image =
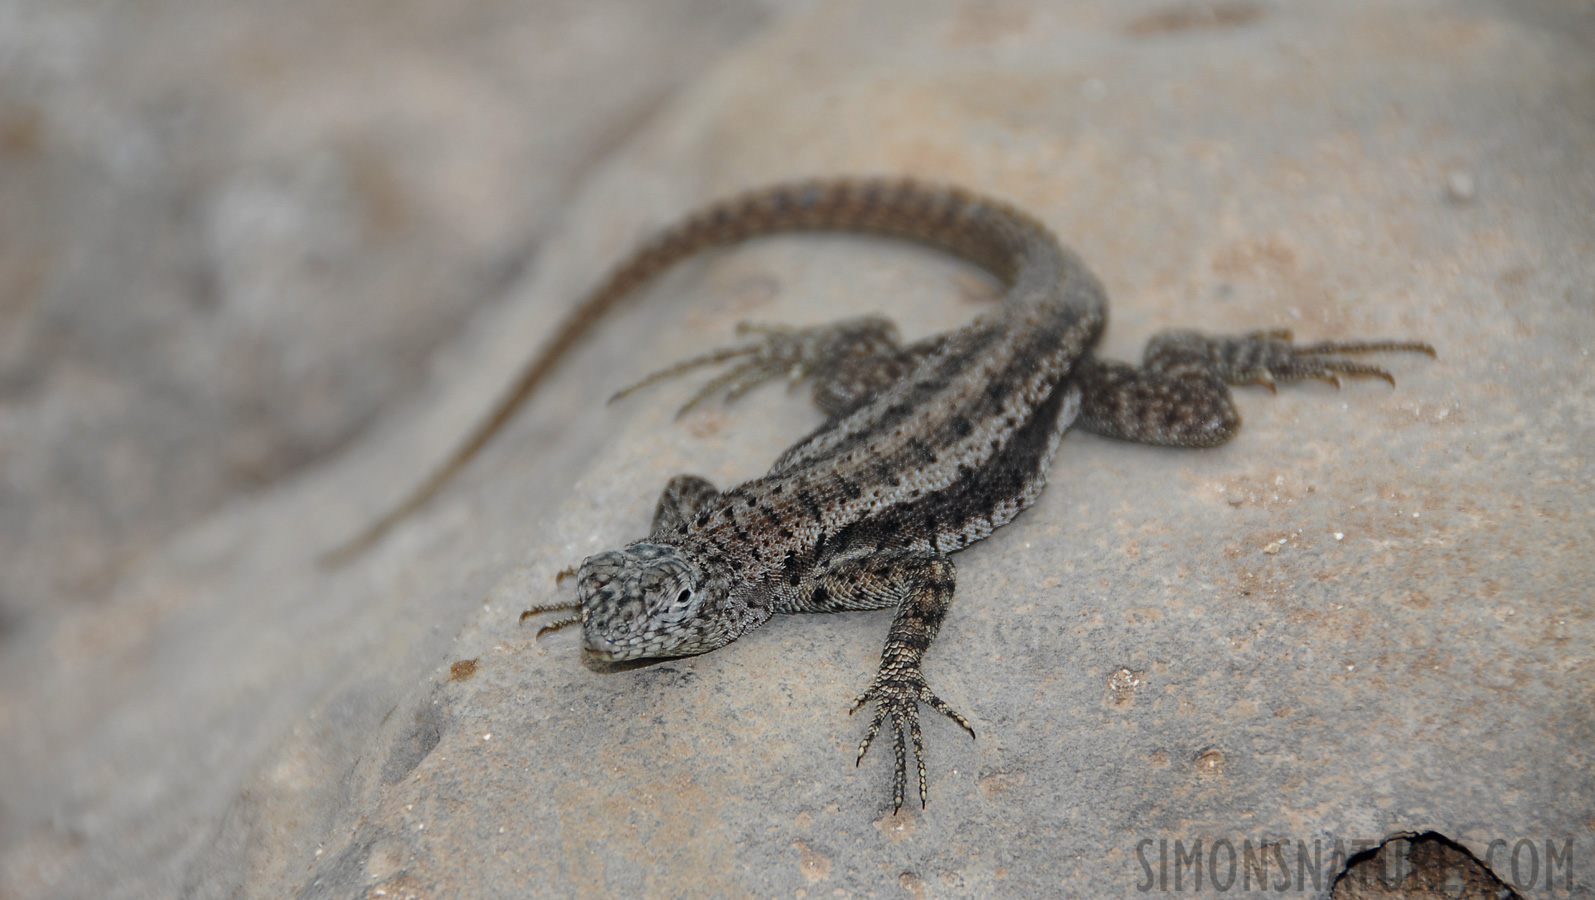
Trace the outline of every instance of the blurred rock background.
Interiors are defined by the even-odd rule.
[[[585,169],[645,120],[664,98],[787,5],[783,0],[388,0],[254,2],[0,0],[0,628],[55,605],[100,597],[127,565],[185,523],[334,451],[425,378],[429,355],[519,273]]]

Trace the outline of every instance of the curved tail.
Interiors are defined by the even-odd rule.
[[[1056,247],[1056,241],[1042,224],[1009,205],[958,189],[905,179],[841,179],[798,182],[751,191],[707,207],[654,237],[617,268],[567,316],[494,407],[447,460],[394,507],[353,538],[320,557],[323,566],[339,566],[376,544],[390,529],[428,501],[493,438],[589,330],[623,297],[676,263],[703,250],[773,233],[812,230],[865,232],[906,238],[961,256],[1011,284],[1038,241]]]

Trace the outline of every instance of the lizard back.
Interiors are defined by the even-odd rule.
[[[1003,435],[1018,427],[1024,409],[1040,402],[1040,385],[1057,382],[1100,331],[1104,307],[1102,288],[1081,262],[1035,219],[1007,205],[960,189],[901,179],[853,178],[799,182],[757,190],[711,205],[648,241],[617,267],[568,315],[488,414],[448,459],[395,506],[351,540],[321,557],[324,564],[337,565],[361,553],[434,495],[487,444],[597,322],[619,301],[672,265],[703,250],[780,232],[847,231],[899,237],[949,252],[989,270],[1008,286],[1002,305],[952,335],[932,366],[888,395],[831,422],[782,456],[770,474],[830,461],[844,481],[870,491],[862,506],[847,506],[849,516],[889,495],[885,488],[927,492],[945,483],[958,464],[996,451],[999,435],[985,428],[992,412],[1002,411]],[[896,426],[938,396],[949,400],[932,446]],[[870,475],[860,464],[876,468],[883,455],[894,467],[919,459],[925,472],[906,487]]]
[[[1096,339],[1103,321],[1103,291],[1089,271],[1035,220],[1001,204],[959,191],[910,182],[845,181],[778,188],[708,212],[661,240],[659,252],[678,259],[678,247],[723,242],[708,234],[755,234],[813,228],[884,233],[937,247],[980,264],[1008,283],[1002,304],[942,338],[906,374],[856,408],[840,412],[781,456],[766,476],[725,492],[699,510],[696,518],[649,537],[651,543],[677,545],[711,571],[762,595],[756,605],[788,607],[809,587],[816,567],[858,546],[952,552],[1004,525],[1040,495],[1053,449],[1079,407],[1067,386],[1069,375]]]

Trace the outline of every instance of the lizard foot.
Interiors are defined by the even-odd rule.
[[[1434,358],[1435,349],[1427,343],[1412,341],[1335,341],[1299,346],[1292,345],[1292,333],[1287,329],[1254,332],[1234,338],[1213,339],[1210,351],[1229,384],[1260,384],[1274,391],[1276,384],[1313,379],[1328,382],[1339,388],[1341,376],[1379,378],[1394,386],[1394,377],[1383,368],[1347,358],[1347,355],[1384,352],[1422,352]]]
[[[546,633],[550,633],[581,622],[580,612],[581,608],[579,603],[565,603],[563,604],[550,604],[531,607],[520,614],[518,622],[524,624],[527,619],[540,614],[555,612],[572,612],[572,614],[561,618],[539,628],[534,637],[534,642]]]
[[[612,395],[610,403],[648,386],[698,368],[732,360],[739,360],[705,384],[677,412],[678,417],[723,389],[727,402],[734,400],[760,384],[784,374],[794,384],[815,373],[828,370],[851,361],[897,349],[895,327],[887,320],[877,317],[862,317],[821,326],[799,328],[741,323],[737,333],[759,335],[759,340],[745,346],[720,348],[679,362],[652,374]]]
[[[917,705],[924,703],[953,720],[974,738],[976,734],[968,721],[932,692],[916,666],[911,669],[893,671],[884,666],[869,689],[854,701],[850,713],[871,701],[876,702],[876,711],[859,749],[855,765],[860,763],[884,723],[890,716],[895,758],[893,785],[894,814],[902,808],[907,781],[907,743],[912,742],[918,774],[919,795],[923,809],[927,802],[927,782],[922,736]]]

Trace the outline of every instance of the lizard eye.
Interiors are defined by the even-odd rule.
[[[692,595],[691,589],[683,589],[676,598],[675,603],[676,607],[684,607],[690,602]]]

